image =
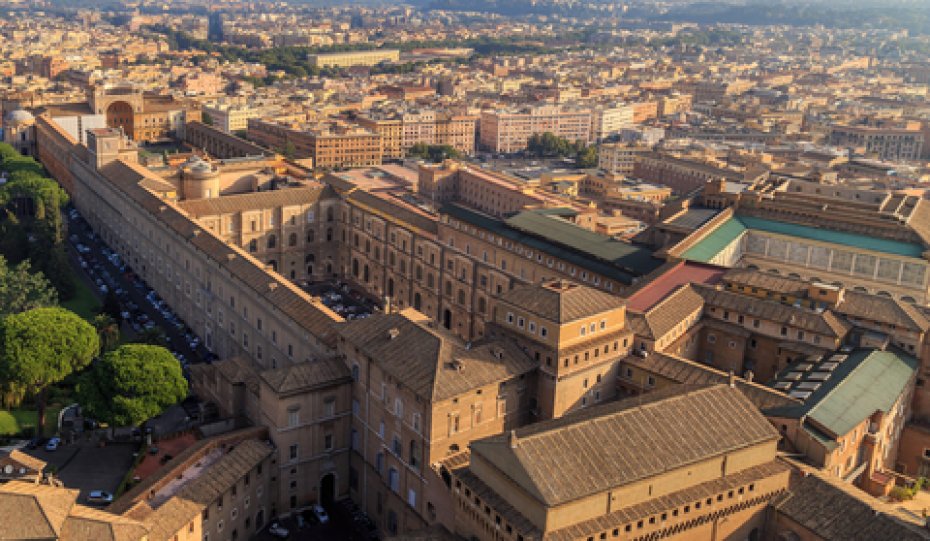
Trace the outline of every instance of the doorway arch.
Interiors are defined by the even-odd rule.
[[[335,501],[336,495],[336,481],[334,473],[327,473],[321,478],[320,487],[320,504],[325,508],[330,508]]]

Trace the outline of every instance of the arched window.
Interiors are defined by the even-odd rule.
[[[326,231],[326,241],[330,243],[333,239],[333,232],[332,228],[328,228]],[[309,239],[312,235],[312,229],[309,235],[308,233],[308,237]]]
[[[417,265],[415,269],[415,278],[418,280],[422,280],[422,267],[418,265]]]
[[[358,364],[353,364],[351,371],[352,378],[355,382],[359,380],[360,368]]]
[[[365,265],[363,269],[363,281],[367,283],[369,281],[370,277],[369,269],[368,265]]]
[[[315,230],[311,229],[310,228],[307,232],[306,236],[306,240],[309,244],[315,241]]]
[[[486,306],[486,301],[483,297],[479,297],[478,302],[478,312],[483,314],[484,312],[485,314]]]
[[[328,207],[326,211],[326,221],[329,222],[333,222],[334,220],[334,211],[333,207]]]
[[[290,233],[288,243],[290,247],[296,246],[297,242],[297,237],[296,233]]]
[[[415,293],[414,296],[414,309],[419,310],[421,309],[421,297],[419,293]]]
[[[392,296],[394,295],[394,283],[393,279],[389,278],[387,284],[387,295]]]
[[[358,278],[359,274],[359,264],[357,259],[353,259],[352,264],[352,273],[354,277]]]
[[[274,249],[276,246],[276,236],[271,234],[268,238],[267,243],[267,248],[270,249]]]

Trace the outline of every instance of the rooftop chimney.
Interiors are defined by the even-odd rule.
[[[511,430],[510,432],[509,439],[510,447],[512,448],[516,448],[516,447],[518,440],[515,430]]]
[[[728,382],[730,387],[733,388],[735,387],[735,375],[733,371],[734,370],[730,370],[728,374]]]

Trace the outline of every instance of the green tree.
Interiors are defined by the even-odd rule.
[[[57,305],[58,299],[57,292],[41,272],[36,273],[31,270],[28,262],[23,262],[15,266],[8,266],[4,257],[0,254],[0,317],[10,314],[23,312],[35,308],[53,306]]]
[[[188,386],[177,359],[165,348],[151,345],[127,344],[107,353],[79,378],[76,390],[78,400],[92,417],[115,426],[135,426],[163,412],[165,408],[179,402],[187,395]]]
[[[35,397],[38,414],[37,430],[40,436],[44,426],[47,395],[51,386],[87,366],[99,351],[99,341],[95,328],[72,312],[58,307],[34,309],[5,317],[0,323],[0,379],[15,396],[31,395]]]
[[[577,165],[582,168],[594,168],[598,166],[598,152],[597,147],[592,145],[585,148],[577,154],[576,161]]]
[[[120,336],[119,324],[116,320],[106,313],[101,313],[93,318],[93,325],[97,332],[100,343],[101,350],[106,352],[111,350],[119,344]]]
[[[205,112],[203,112],[202,115],[202,123],[206,125],[213,126],[214,124],[214,120],[213,120],[212,116]]]

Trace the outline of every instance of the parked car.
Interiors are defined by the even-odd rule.
[[[51,452],[57,450],[61,442],[60,438],[56,437],[51,437],[48,441],[45,446],[45,450]]]
[[[27,444],[27,448],[31,450],[37,449],[38,447],[42,446],[47,442],[46,438],[39,437],[35,437]]]
[[[113,499],[113,495],[105,491],[101,490],[94,490],[89,493],[87,498],[88,502],[93,504],[104,505],[112,503]]]
[[[283,539],[287,538],[289,535],[289,530],[276,522],[271,524],[268,530],[270,534],[276,537]]]
[[[329,517],[326,511],[322,506],[318,504],[311,505],[311,510],[321,524],[325,524],[329,521]]]

